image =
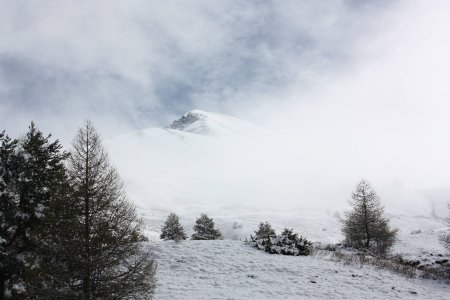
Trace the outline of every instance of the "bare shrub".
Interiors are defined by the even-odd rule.
[[[416,268],[412,266],[402,263],[397,256],[389,258],[381,258],[367,255],[363,253],[343,251],[339,249],[331,253],[331,260],[335,261],[342,262],[346,265],[359,265],[361,268],[365,265],[374,266],[380,269],[391,271],[400,274],[409,278],[414,278],[416,275]]]

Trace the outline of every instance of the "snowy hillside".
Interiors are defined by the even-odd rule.
[[[256,125],[230,116],[198,110],[193,110],[173,122],[166,128],[150,128],[113,138],[106,143],[112,159],[125,182],[128,195],[138,206],[146,210],[157,210],[165,213],[175,208],[183,210],[195,210],[198,214],[202,208],[212,212],[216,209],[242,211],[293,209],[324,209],[334,211],[347,206],[347,202],[357,181],[371,174],[371,169],[362,167],[356,158],[350,161],[330,160],[330,155],[315,148],[301,131],[295,136]],[[389,175],[383,170],[383,176],[374,175],[368,178],[373,183],[386,207],[388,213],[411,216],[434,217],[443,217],[447,214],[446,204],[450,198],[450,189],[422,190],[404,185],[400,181],[388,181]]]
[[[194,110],[171,123],[167,128],[148,128],[106,141],[113,161],[125,182],[128,197],[136,204],[140,215],[146,223],[148,236],[159,264],[156,299],[229,299],[320,298],[387,299],[399,297],[407,299],[445,299],[449,288],[429,281],[407,279],[385,271],[347,266],[314,257],[300,258],[269,256],[244,245],[242,241],[255,231],[260,221],[269,221],[278,233],[285,227],[292,228],[310,240],[323,243],[337,243],[343,239],[338,219],[348,207],[347,203],[356,182],[342,180],[321,171],[324,166],[312,167],[310,160],[323,158],[312,155],[298,155],[298,149],[282,142],[279,134],[244,121],[224,115]],[[393,226],[399,229],[398,241],[392,251],[407,258],[424,260],[445,252],[438,242],[438,234],[447,228],[442,217],[447,214],[446,203],[450,193],[445,189],[416,190],[399,184],[381,187],[379,193]],[[180,244],[158,241],[161,228],[166,217],[171,212],[177,213],[189,237],[192,233],[192,226],[201,212],[212,216],[225,237],[224,241],[199,242],[187,241]]]
[[[328,299],[447,299],[450,294],[450,287],[442,283],[419,279],[409,279],[387,271],[383,271],[369,267],[362,267],[337,263],[322,257],[297,257],[278,255],[271,255],[248,246],[239,241],[189,241],[177,243],[171,241],[151,243],[159,264],[158,281],[154,299]]]
[[[286,202],[294,199],[290,190],[282,191],[279,187],[289,174],[280,174],[274,170],[276,161],[264,162],[265,157],[256,151],[255,139],[265,138],[265,133],[256,125],[228,116],[194,110],[175,121],[167,128],[151,128],[120,136],[108,141],[107,145],[113,160],[126,184],[128,195],[137,205],[144,208],[168,210],[172,207],[182,205],[186,210],[193,206],[206,204],[210,207],[237,206],[245,207],[266,204],[271,199],[282,199]],[[266,172],[267,168],[273,169],[274,173]],[[260,184],[270,182],[274,184]]]
[[[342,239],[337,216],[342,216],[353,188],[353,182],[345,186],[339,181],[326,181],[327,175],[312,169],[306,170],[297,164],[304,164],[304,158],[291,154],[289,149],[282,149],[286,157],[280,157],[279,152],[282,145],[277,145],[276,134],[245,121],[225,115],[194,110],[177,119],[167,128],[149,128],[115,138],[106,142],[113,161],[125,182],[128,197],[136,204],[147,225],[150,239],[158,239],[161,224],[170,212],[178,213],[189,232],[196,218],[203,212],[213,216],[227,239],[243,239],[253,232],[260,221],[270,221],[277,230],[290,226],[314,241],[335,243]],[[410,255],[425,253],[442,252],[442,248],[437,242],[438,232],[446,227],[442,219],[447,213],[446,203],[450,197],[449,190],[415,190],[399,185],[379,189],[379,194],[388,214],[392,219],[393,225],[399,228],[400,240],[397,244],[397,252]],[[243,225],[241,230],[230,230],[235,221]],[[411,231],[420,230],[419,234],[411,235]],[[314,176],[325,179],[315,181]]]

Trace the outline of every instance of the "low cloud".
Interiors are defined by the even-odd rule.
[[[312,4],[308,1],[267,2],[255,1],[196,1],[187,3],[183,1],[156,2],[135,0],[126,3],[119,1],[31,1],[1,1],[0,25],[0,98],[2,126],[15,135],[23,131],[31,118],[46,129],[65,139],[72,135],[76,127],[87,117],[94,119],[107,137],[133,129],[167,124],[170,120],[189,109],[199,108],[237,114],[246,105],[255,109],[264,104],[259,99],[275,97],[300,78],[301,84],[306,85],[323,72],[331,72],[351,60],[351,47],[372,25],[371,18],[382,13],[388,5],[380,1],[373,5],[350,1],[333,1],[326,4]]]

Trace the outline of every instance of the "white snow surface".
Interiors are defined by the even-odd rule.
[[[278,234],[284,227],[291,228],[313,242],[336,243],[343,239],[338,218],[349,208],[347,202],[358,179],[366,174],[358,174],[355,181],[340,180],[342,168],[332,162],[331,166],[322,153],[302,152],[301,148],[280,144],[276,134],[232,117],[195,110],[189,113],[195,117],[178,129],[149,128],[111,139],[106,143],[112,160],[124,180],[128,197],[136,206],[147,227],[147,235],[158,261],[156,299],[291,299],[314,298],[329,299],[339,298],[362,299],[398,298],[405,299],[450,299],[448,286],[427,280],[411,279],[369,267],[346,266],[317,257],[288,257],[280,255],[271,255],[244,245],[243,240],[256,230],[259,222],[269,221]],[[409,259],[420,259],[447,255],[438,241],[439,234],[447,230],[443,217],[448,213],[446,203],[450,197],[448,189],[415,190],[395,183],[391,188],[375,186],[393,226],[399,229],[399,236],[393,251]],[[196,219],[202,212],[212,217],[224,236],[225,241],[187,241],[179,244],[159,241],[159,235],[165,219],[172,212],[177,214],[189,237]],[[317,164],[325,159],[325,164]]]
[[[158,261],[157,286],[154,299],[317,299],[450,299],[450,286],[434,281],[419,279],[409,279],[393,273],[366,266],[362,267],[334,262],[325,257],[298,257],[268,254],[246,245],[241,241],[226,240],[222,241],[184,241],[180,242],[162,241],[150,243]]]
[[[360,169],[360,161],[332,160],[330,154],[320,149],[315,149],[313,144],[304,142],[302,134],[285,136],[283,132],[273,131],[230,116],[198,110],[194,110],[185,114],[180,129],[163,128],[149,128],[116,137],[105,142],[112,160],[124,180],[129,198],[140,207],[150,210],[168,210],[179,207],[192,209],[193,206],[225,209],[233,207],[256,209],[301,208],[319,208],[333,210],[348,206],[348,201],[356,184],[362,177],[370,175],[370,169]],[[381,176],[373,175],[366,179],[372,182],[388,213],[412,216],[426,216],[443,217],[447,215],[447,204],[450,198],[450,189],[439,189],[417,190],[403,185],[399,182],[383,181],[387,177],[384,169]]]
[[[260,221],[269,221],[278,234],[285,227],[291,228],[313,242],[334,243],[342,240],[340,225],[335,212],[323,210],[305,210],[244,212],[234,213],[230,211],[210,211],[218,229],[222,231],[225,241],[183,241],[178,243],[170,241],[160,241],[158,237],[166,215],[159,211],[140,211],[148,226],[149,243],[158,262],[156,299],[307,299],[311,298],[330,299],[450,299],[450,286],[445,283],[422,279],[410,279],[398,274],[368,266],[345,265],[320,256],[306,257],[297,257],[269,254],[246,245],[243,241],[256,230]],[[442,220],[429,218],[413,217],[397,215],[392,217],[391,225],[399,228],[398,240],[392,252],[408,259],[434,258],[438,254],[444,254],[445,258],[450,258],[438,241],[437,236],[444,230],[448,230]],[[188,210],[182,210],[180,221],[190,237],[193,232],[192,227],[197,216]],[[420,229],[420,233],[410,234]]]

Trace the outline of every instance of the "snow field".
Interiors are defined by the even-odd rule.
[[[181,242],[165,241],[157,241],[148,243],[158,260],[157,283],[154,299],[306,299],[310,298],[325,299],[450,299],[450,287],[442,283],[420,279],[409,279],[393,273],[368,266],[361,267],[334,262],[320,256],[297,257],[268,254],[246,245],[241,241],[224,240],[222,241],[185,241]]]

